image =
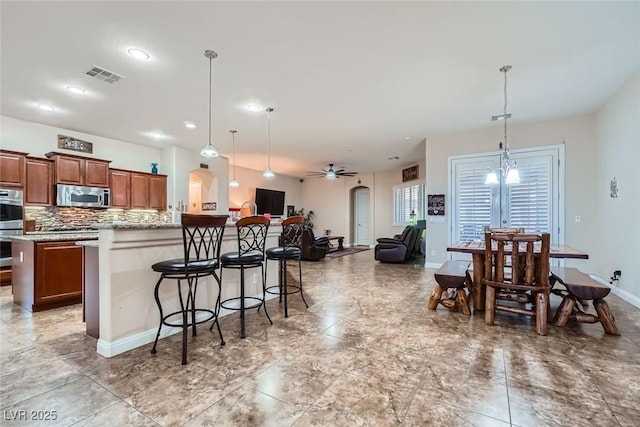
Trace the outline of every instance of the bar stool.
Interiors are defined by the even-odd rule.
[[[279,274],[278,285],[268,286],[265,288],[267,293],[279,295],[279,301],[282,301],[284,295],[284,307],[285,317],[288,317],[288,295],[299,292],[306,307],[308,306],[302,291],[301,260],[302,251],[301,249],[304,226],[304,218],[301,216],[294,216],[286,219],[282,221],[282,233],[280,237],[280,246],[270,248],[266,250],[266,260],[277,260],[279,264]],[[297,285],[288,285],[286,270],[288,260],[298,261],[299,280]],[[265,276],[268,269],[268,262],[265,268]]]
[[[270,220],[263,216],[255,216],[243,217],[236,222],[237,232],[238,251],[222,254],[220,260],[222,269],[220,275],[222,281],[222,273],[225,268],[240,269],[240,296],[226,299],[220,303],[220,307],[230,310],[239,310],[241,323],[241,338],[245,338],[245,310],[258,307],[258,311],[263,304],[265,307],[265,313],[270,323],[273,323],[267,311],[265,301],[265,287],[264,264],[266,238]],[[255,296],[245,296],[245,279],[244,275],[245,269],[261,267],[262,287],[262,298]],[[245,306],[245,300],[255,301],[253,305]],[[230,304],[237,302],[239,302],[239,307]]]
[[[162,274],[155,286],[154,295],[160,314],[160,323],[151,353],[156,354],[156,347],[160,334],[163,325],[182,328],[182,365],[187,364],[187,330],[191,325],[193,336],[197,336],[196,325],[213,319],[218,328],[221,344],[225,345],[218,319],[220,304],[221,280],[217,273],[220,263],[220,247],[228,216],[224,215],[213,216],[182,214],[183,258],[162,261],[152,265],[152,269]],[[199,278],[212,276],[218,287],[218,294],[214,309],[196,308],[196,295]],[[180,310],[165,315],[162,306],[159,295],[160,285],[164,279],[176,279],[180,306]],[[182,289],[182,280],[187,280],[186,296]],[[198,313],[206,313],[204,319],[195,319]],[[181,314],[181,322],[170,318]]]

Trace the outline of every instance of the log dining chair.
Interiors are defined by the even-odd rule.
[[[536,332],[541,335],[547,335],[547,322],[549,314],[550,272],[549,268],[550,238],[550,233],[534,234],[493,232],[488,230],[485,233],[485,274],[482,282],[486,289],[485,314],[485,323],[493,326],[496,310],[531,316],[535,317]],[[510,273],[505,271],[507,267],[506,258],[510,251]]]
[[[264,216],[253,215],[236,220],[238,251],[225,253],[220,256],[222,270],[220,274],[221,281],[224,269],[235,269],[240,271],[240,291],[239,296],[226,299],[220,303],[222,308],[240,311],[241,331],[240,337],[245,339],[245,311],[249,309],[264,307],[264,311],[270,323],[273,324],[266,307],[265,300],[265,282],[264,265],[266,240],[270,219]],[[262,291],[262,296],[246,296],[245,279],[245,269],[261,267]],[[250,301],[250,306],[246,305],[246,301]]]
[[[192,326],[192,335],[197,336],[196,325],[213,320],[212,326],[217,325],[221,345],[225,345],[218,319],[220,303],[221,280],[217,273],[220,263],[220,247],[228,215],[201,215],[183,214],[181,218],[183,245],[183,258],[160,261],[151,266],[154,271],[161,273],[160,277],[155,286],[154,295],[160,314],[160,322],[151,353],[155,354],[158,341],[163,325],[182,328],[182,365],[187,364],[187,329]],[[177,280],[178,299],[180,306],[179,310],[165,315],[160,296],[160,286],[164,279],[172,279]],[[217,287],[216,301],[213,308],[197,308],[196,303],[199,280],[209,276],[213,278]],[[187,282],[183,290],[183,281]],[[198,318],[199,314],[205,318]]]
[[[266,257],[267,261],[271,260],[278,261],[279,272],[277,285],[267,286],[265,292],[278,295],[280,303],[284,298],[284,309],[285,317],[288,317],[288,295],[300,293],[302,300],[307,308],[308,308],[302,289],[302,273],[301,262],[302,252],[301,248],[302,244],[302,236],[305,228],[304,223],[304,218],[301,216],[293,216],[282,221],[282,233],[279,239],[279,246],[266,249]],[[287,272],[287,261],[297,261],[298,265],[298,284],[288,284]],[[265,276],[268,269],[268,261],[265,267]]]

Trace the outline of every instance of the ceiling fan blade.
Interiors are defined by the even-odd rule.
[[[356,172],[350,172],[345,171],[341,172],[337,172],[335,173],[344,176],[354,176],[358,173]]]
[[[309,171],[305,173],[309,176],[323,176],[327,174],[324,172],[316,172],[318,171],[310,172]]]

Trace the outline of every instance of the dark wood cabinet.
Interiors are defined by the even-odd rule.
[[[14,187],[21,188],[24,186],[25,178],[25,158],[27,153],[16,152],[4,150],[0,150],[0,187],[4,188],[9,187]]]
[[[85,182],[84,180],[86,186],[103,187],[109,187],[109,162],[100,160],[87,159],[85,163]]]
[[[110,169],[110,179],[111,201],[111,207],[116,208],[129,209],[131,206],[131,172],[126,170]]]
[[[110,161],[89,158],[53,152],[45,154],[52,159],[55,165],[55,183],[98,187],[109,187],[109,165]]]
[[[149,180],[149,209],[166,210],[167,203],[166,201],[167,195],[167,177],[163,175],[150,175]]]
[[[24,201],[25,205],[46,206],[51,206],[53,203],[53,165],[52,160],[31,158],[27,157],[25,163],[26,176],[25,181]]]
[[[149,203],[149,178],[148,174],[143,173],[131,172],[131,209],[148,209]]]
[[[13,274],[13,282],[14,302],[31,311],[39,311],[82,302],[82,290],[84,259],[83,247],[75,245],[75,241],[37,242],[22,240],[13,240],[12,251],[14,259]]]

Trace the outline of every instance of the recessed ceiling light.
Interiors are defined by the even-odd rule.
[[[136,48],[129,48],[127,51],[129,55],[137,59],[142,60],[147,60],[151,57],[148,53],[143,50]]]
[[[259,105],[254,103],[247,104],[245,108],[250,111],[256,112],[261,111],[265,110],[264,109],[263,107]]]
[[[195,129],[196,127],[195,123],[187,121],[185,121],[184,124],[185,127],[189,129]]]
[[[75,94],[85,94],[86,92],[87,91],[82,88],[76,86],[68,85],[64,87],[69,91]]]
[[[53,106],[44,104],[37,104],[36,107],[41,110],[52,112],[50,111],[54,111],[57,109]]]

